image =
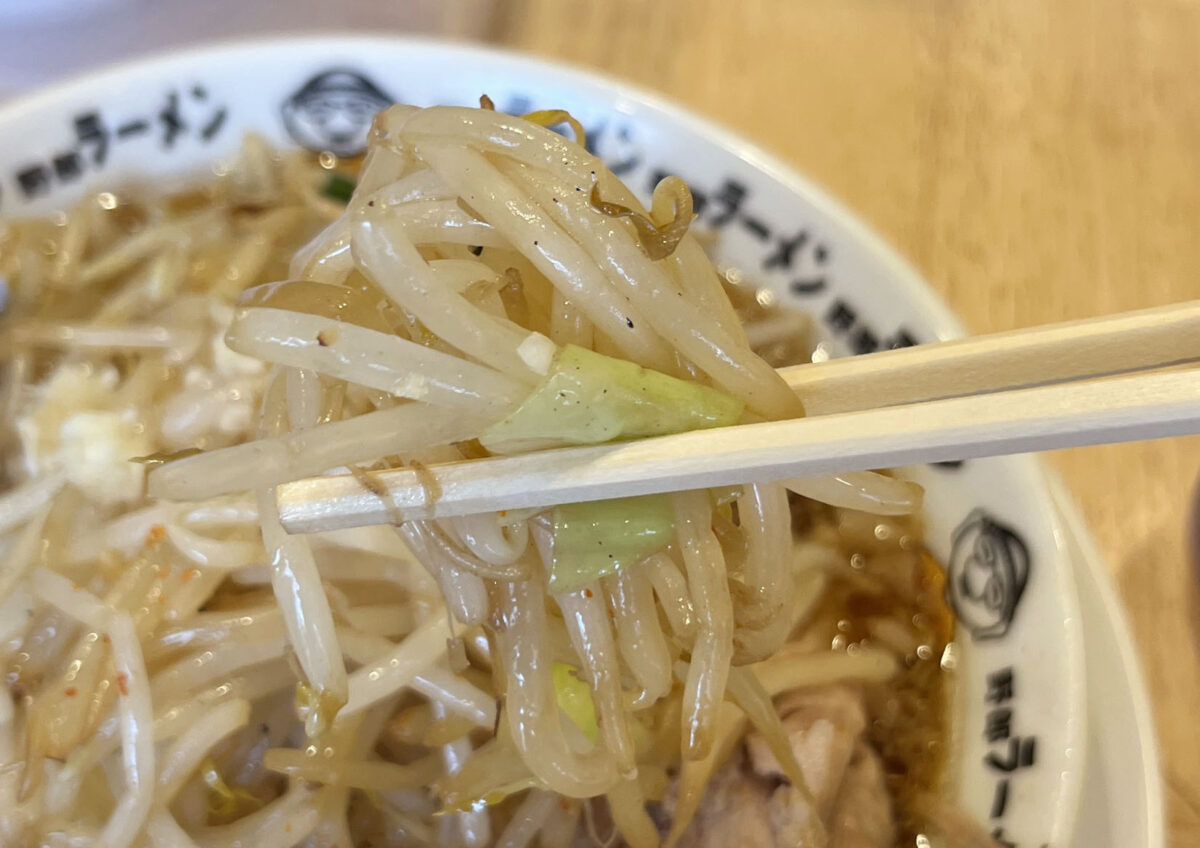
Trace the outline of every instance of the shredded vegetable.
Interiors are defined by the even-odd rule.
[[[553,679],[559,707],[590,742],[595,742],[599,732],[594,704],[589,685],[579,678],[578,669],[564,663],[556,663],[553,668]]]
[[[597,443],[735,424],[742,414],[743,403],[721,392],[569,344],[556,355],[549,373],[515,411],[483,433],[479,441],[494,453],[508,453],[556,446]]]
[[[591,582],[637,562],[666,547],[674,539],[674,519],[669,500],[664,496],[654,495],[565,505],[553,509],[553,555],[548,586],[555,593],[576,591]]]

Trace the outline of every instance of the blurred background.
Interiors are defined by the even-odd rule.
[[[286,0],[277,3],[268,0],[0,0],[0,98],[93,67],[149,53],[220,39],[240,38],[296,32],[309,33],[358,31],[422,33],[481,38],[488,34],[496,4],[488,0]]]
[[[1200,297],[1200,2],[1190,0],[990,0],[919,2],[904,0],[456,0],[291,0],[287,3],[209,0],[0,0],[0,98],[100,64],[203,40],[295,31],[395,30],[485,41],[589,66],[661,92],[782,156],[843,200],[913,262],[973,331],[989,332]],[[1163,750],[1171,845],[1200,845],[1200,739],[1195,716],[1200,699],[1200,603],[1186,543],[1193,483],[1200,468],[1200,439],[1186,439],[1065,452],[1049,458],[1087,515],[1128,611],[1154,702]]]

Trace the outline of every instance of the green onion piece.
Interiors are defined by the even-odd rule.
[[[323,195],[344,204],[348,203],[356,187],[356,182],[342,174],[333,171],[329,176],[321,190]]]
[[[598,727],[595,709],[590,687],[577,676],[577,670],[571,665],[555,662],[552,671],[558,706],[591,742],[595,742],[598,735]]]
[[[556,593],[576,591],[590,582],[634,563],[667,546],[675,536],[673,512],[668,498],[663,495],[650,495],[557,506],[553,512],[553,556],[549,581],[549,591]]]
[[[569,344],[558,352],[548,373],[519,408],[485,432],[479,441],[492,453],[515,453],[529,450],[654,436],[735,424],[742,416],[743,402],[712,388],[672,377],[631,363]]]

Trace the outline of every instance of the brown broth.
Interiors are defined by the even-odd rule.
[[[823,641],[830,649],[852,651],[865,646],[887,647],[902,657],[902,670],[892,682],[863,688],[868,718],[868,738],[881,757],[888,786],[896,805],[897,846],[911,846],[925,825],[912,803],[920,794],[939,790],[946,763],[951,682],[940,662],[954,635],[954,620],[944,596],[945,571],[922,545],[920,523],[912,517],[882,518],[848,510],[841,510],[793,496],[793,524],[798,534],[831,542],[842,555],[842,570],[834,570],[821,604],[804,629],[804,637]],[[911,646],[898,645],[879,632],[881,627],[914,637]]]

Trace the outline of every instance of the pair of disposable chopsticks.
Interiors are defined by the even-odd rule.
[[[808,417],[696,431],[621,443],[551,450],[375,473],[370,491],[355,476],[329,476],[296,481],[277,487],[281,523],[289,532],[305,532],[653,493],[1173,436],[1200,432],[1200,370],[1160,370],[1200,360],[1200,301],[1155,309],[784,368],[779,372],[804,402]]]

